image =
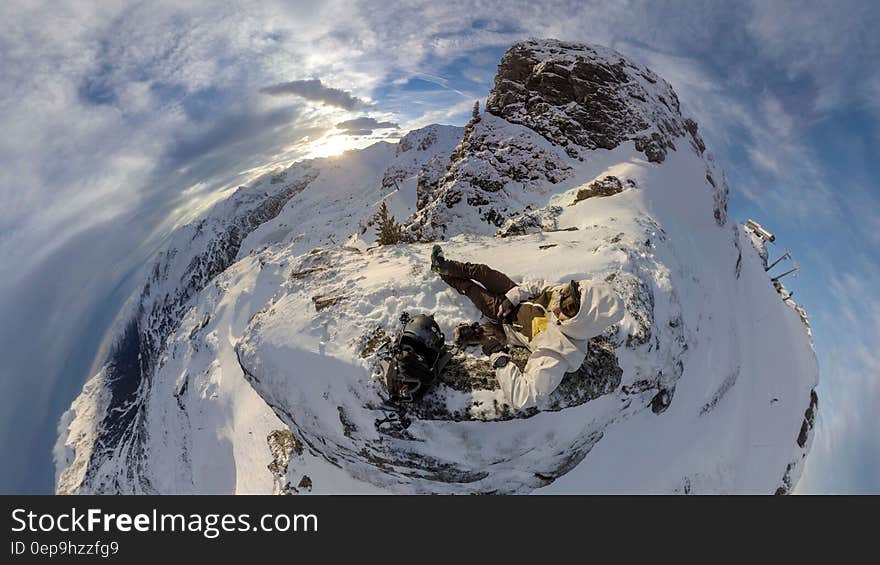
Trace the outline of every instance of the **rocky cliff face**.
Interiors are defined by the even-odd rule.
[[[719,226],[727,220],[727,183],[722,171],[707,152],[695,121],[681,115],[679,101],[671,86],[649,69],[603,47],[548,40],[529,40],[512,46],[503,56],[483,116],[474,118],[465,129],[464,137],[452,157],[446,176],[436,178],[424,190],[432,195],[433,203],[423,202],[409,230],[423,240],[444,238],[449,223],[465,224],[469,230],[491,233],[522,211],[516,206],[518,200],[529,200],[529,195],[572,178],[578,165],[602,159],[601,150],[612,150],[628,142],[650,162],[661,164],[670,150],[692,150],[705,161],[705,184],[713,199],[713,215]]]
[[[681,117],[679,101],[671,86],[648,69],[607,48],[559,41],[531,40],[513,46],[503,55],[493,89],[488,98],[486,110],[513,123],[524,125],[562,146],[570,157],[584,157],[587,151],[597,149],[613,149],[625,141],[634,141],[636,150],[644,153],[650,162],[662,163],[669,149],[676,150],[676,142],[687,142],[700,154],[706,149],[694,121]]]
[[[812,437],[817,371],[805,312],[790,300],[783,301],[764,271],[761,251],[740,227],[727,221],[727,183],[668,84],[646,68],[607,48],[533,39],[513,46],[504,56],[485,110],[462,129],[434,125],[408,134],[398,145],[380,144],[341,157],[302,164],[258,180],[179,233],[158,261],[142,295],[139,309],[104,368],[86,386],[66,419],[67,458],[59,463],[58,492],[360,492],[519,493],[541,488],[551,492],[788,492],[796,483]],[[443,239],[447,258],[487,263],[515,279],[592,279],[606,282],[625,300],[626,317],[592,340],[581,368],[565,377],[544,410],[513,411],[506,403],[486,358],[477,350],[460,351],[423,402],[403,409],[389,406],[376,374],[381,346],[394,334],[401,312],[432,312],[448,337],[457,323],[478,318],[475,308],[428,269],[431,242]],[[383,201],[417,242],[380,247],[373,245],[371,218]],[[529,353],[519,350],[513,361],[524,369]]]

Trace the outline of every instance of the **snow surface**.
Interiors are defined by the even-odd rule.
[[[397,146],[385,143],[292,167],[283,183],[262,179],[242,190],[268,194],[295,179],[307,179],[276,214],[245,233],[231,263],[180,304],[181,317],[157,347],[157,359],[138,391],[139,432],[128,435],[95,465],[96,437],[109,403],[101,372],[92,379],[62,421],[58,463],[58,492],[258,493],[279,491],[268,436],[275,430],[291,430],[298,443],[279,479],[298,492],[331,493],[406,492],[534,492],[771,493],[795,485],[812,436],[797,444],[819,375],[804,312],[774,289],[754,243],[742,227],[718,218],[719,190],[707,177],[724,178],[711,158],[682,139],[661,164],[649,162],[631,140],[611,150],[595,149],[581,160],[526,127],[486,114],[471,129],[472,139],[493,139],[489,148],[468,148],[440,184],[428,205],[416,211],[420,169],[447,157],[461,138],[462,129],[434,125],[412,133]],[[401,313],[432,312],[448,337],[457,323],[480,318],[469,300],[444,284],[428,267],[432,241],[376,247],[371,219],[383,199],[398,219],[439,222],[446,258],[487,263],[515,279],[610,279],[626,301],[627,317],[603,335],[622,371],[619,383],[589,399],[573,397],[544,412],[511,413],[498,389],[482,385],[463,390],[443,381],[432,390],[430,411],[411,411],[407,427],[388,406],[376,375],[377,357],[367,346],[377,328],[392,334]],[[175,275],[161,280],[171,290],[192,258],[208,247],[188,229],[165,256]],[[473,176],[487,175],[503,185],[486,205],[442,200],[459,189],[474,195]],[[509,237],[498,237],[498,224],[487,221],[480,206],[493,207],[512,223],[533,214],[539,225]],[[622,181],[623,192],[573,203],[579,190],[610,175]],[[535,154],[566,174],[513,183],[510,171],[532,167]],[[208,215],[219,225],[240,206],[232,200]],[[659,391],[669,394],[672,404],[657,414],[651,406]],[[474,364],[483,357],[477,349],[465,357]],[[486,154],[504,155],[503,167]],[[142,453],[134,467],[130,453]]]
[[[430,245],[420,244],[358,250],[335,249],[318,252],[319,259],[303,258],[289,267],[292,273],[318,267],[326,270],[313,283],[286,283],[246,330],[239,349],[255,389],[316,452],[346,468],[355,478],[401,492],[523,492],[542,485],[562,464],[592,448],[583,462],[550,486],[548,492],[774,492],[783,471],[791,460],[811,388],[816,384],[816,365],[800,316],[784,305],[768,280],[755,250],[747,246],[739,279],[735,275],[737,230],[715,226],[711,194],[699,183],[681,179],[704,179],[704,163],[691,152],[672,153],[664,166],[649,165],[631,146],[623,146],[582,167],[584,180],[616,175],[644,188],[568,206],[579,186],[549,197],[546,205],[563,204],[558,227],[579,229],[501,239],[464,234],[453,237],[443,246],[447,257],[488,263],[516,279],[601,277],[623,269],[650,281],[654,294],[655,335],[679,316],[686,333],[686,361],[669,410],[657,416],[647,407],[654,390],[635,402],[621,391],[657,369],[673,370],[669,351],[617,353],[625,376],[618,392],[575,407],[514,421],[416,421],[405,440],[386,437],[374,429],[382,410],[362,408],[381,404],[381,388],[370,376],[370,365],[357,357],[359,340],[374,327],[393,328],[400,312],[433,312],[447,336],[458,321],[478,319],[476,308],[428,271]],[[470,393],[448,392],[449,410],[468,408],[474,418],[493,420],[492,403],[502,401],[499,390]],[[349,297],[335,306],[316,314],[310,297],[320,294]],[[266,255],[267,267],[282,268],[290,254],[283,248]],[[430,468],[456,468],[459,480],[432,477]],[[411,467],[394,457],[401,452],[426,462]],[[630,248],[653,237],[651,249],[632,254]],[[636,323],[630,316],[619,331],[626,335]],[[388,460],[390,469],[377,470],[374,459]]]
[[[131,400],[114,408],[106,368],[92,377],[61,420],[56,448],[56,490],[60,493],[84,492],[247,493],[273,492],[274,476],[266,469],[272,458],[266,439],[271,431],[286,427],[243,379],[232,348],[247,321],[268,297],[278,280],[251,280],[261,272],[257,251],[282,241],[294,252],[305,252],[318,245],[332,245],[353,234],[373,242],[372,230],[366,227],[382,199],[402,215],[415,206],[415,179],[422,164],[440,154],[448,155],[461,136],[461,128],[435,125],[407,134],[399,144],[380,143],[333,158],[318,159],[296,164],[286,170],[264,175],[213,207],[203,219],[180,229],[159,258],[137,306],[144,333],[163,345],[148,378]],[[210,277],[211,266],[228,253],[228,226],[245,223],[239,220],[276,195],[292,189],[293,193],[282,213],[258,225],[243,238],[233,260],[235,268]],[[104,455],[102,437],[115,413],[127,413],[137,408],[138,422]],[[180,308],[181,314],[175,334],[164,336],[170,312]],[[383,187],[383,176],[390,171],[400,180],[401,189]],[[332,492],[348,492],[347,482],[327,481],[314,490],[333,484]],[[238,273],[248,265],[255,271]]]

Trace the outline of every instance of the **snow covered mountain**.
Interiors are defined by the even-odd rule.
[[[411,132],[396,145],[381,143],[337,157],[302,162],[258,179],[214,207],[202,220],[180,229],[156,263],[132,314],[101,371],[90,379],[63,419],[56,455],[58,492],[157,492],[161,493],[358,492],[520,493],[525,492],[789,492],[796,483],[812,439],[818,372],[806,313],[765,273],[767,252],[760,237],[728,219],[726,178],[705,148],[695,122],[682,116],[673,88],[648,69],[607,48],[532,39],[512,46],[503,57],[485,111],[462,128],[435,125]],[[440,381],[422,402],[403,411],[390,408],[377,378],[377,350],[398,327],[401,313],[432,312],[448,337],[458,322],[479,319],[477,309],[428,269],[431,244],[441,240],[448,258],[487,263],[515,278],[606,280],[626,302],[626,317],[592,342],[581,369],[566,375],[547,409],[515,413],[506,405],[486,359],[479,351],[456,354]],[[383,200],[415,243],[375,246],[372,219]]]

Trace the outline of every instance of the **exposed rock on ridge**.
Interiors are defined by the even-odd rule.
[[[487,111],[511,122],[524,125],[564,147],[570,157],[582,157],[584,149],[612,149],[627,140],[635,140],[637,150],[643,151],[650,162],[663,162],[669,149],[675,149],[675,139],[684,136],[700,154],[706,149],[694,121],[681,117],[679,101],[671,86],[647,68],[632,62],[609,48],[551,40],[529,40],[512,46],[502,59],[493,89],[487,101]]]
[[[564,190],[578,167],[596,157],[589,154],[597,149],[611,150],[630,140],[649,162],[662,163],[670,150],[693,150],[706,164],[706,190],[712,193],[714,205],[712,213],[718,226],[726,224],[728,187],[723,173],[706,150],[695,121],[681,115],[679,99],[670,85],[647,68],[608,48],[550,40],[529,40],[513,45],[503,57],[484,113],[470,120],[443,176],[436,167],[420,183],[418,212],[407,225],[408,231],[419,240],[428,241],[447,237],[447,226],[454,223],[476,233],[492,234],[524,211],[523,205],[536,193],[546,189],[548,183]]]

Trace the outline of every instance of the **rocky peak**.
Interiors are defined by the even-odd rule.
[[[448,162],[448,146],[460,138],[462,134],[462,128],[453,126],[446,126],[433,124],[428,126],[409,132],[401,138],[396,147],[395,158],[385,172],[382,182],[383,190],[393,190],[399,188],[404,180],[409,177],[419,175],[419,179],[430,171],[438,170],[442,165],[443,173]],[[435,177],[439,174],[431,172]]]
[[[426,127],[410,131],[402,137],[397,145],[396,152],[396,156],[413,150],[420,151],[427,151],[431,146],[435,144],[438,138],[438,129],[442,126],[432,125]]]
[[[418,211],[405,227],[417,239],[425,241],[447,237],[455,232],[492,233],[523,213],[520,196],[544,192],[554,184],[565,190],[580,162],[590,163],[593,150],[611,150],[630,140],[649,162],[664,163],[669,150],[691,150],[705,161],[706,187],[714,199],[713,216],[720,227],[726,223],[727,184],[723,174],[704,145],[695,122],[681,115],[678,97],[669,84],[647,68],[606,47],[558,41],[532,39],[512,45],[503,56],[483,115],[475,114],[444,171],[438,166],[420,178]]]
[[[628,140],[635,141],[636,149],[644,153],[650,162],[663,162],[668,149],[675,149],[674,140],[686,134],[694,149],[701,154],[705,148],[694,121],[682,117],[677,96],[670,85],[647,68],[630,61],[615,51],[604,47],[553,40],[532,39],[512,45],[503,56],[486,107],[487,111],[510,122],[525,125],[554,143],[564,147],[569,156],[582,158],[584,149],[611,149]]]

